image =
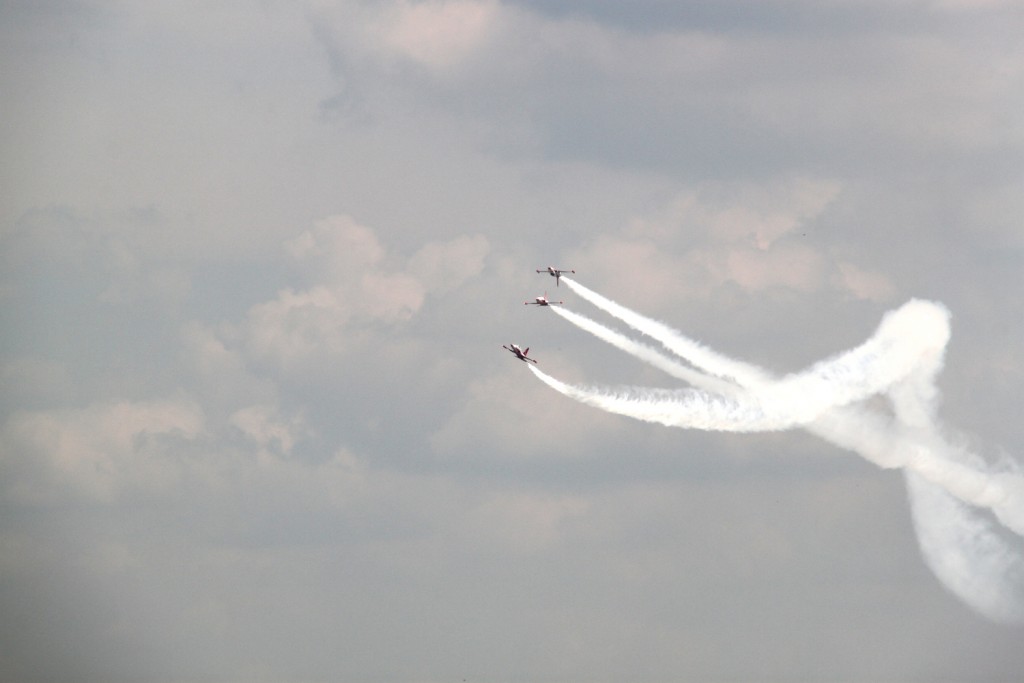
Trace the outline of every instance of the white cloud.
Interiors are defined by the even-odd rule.
[[[369,228],[358,223],[351,216],[337,215],[317,221],[312,228],[284,244],[286,251],[309,280],[320,283],[344,285],[357,281],[363,273],[379,267],[385,257],[385,250],[374,232]]]
[[[424,302],[425,288],[422,282],[411,275],[404,273],[392,273],[370,272],[363,275],[360,281],[358,308],[372,319],[388,322],[406,321],[419,312]]]
[[[383,247],[374,231],[346,216],[335,216],[317,222],[313,228],[285,243],[285,249],[301,275],[311,286],[304,290],[284,289],[272,300],[255,305],[249,311],[244,325],[233,333],[252,357],[269,360],[281,367],[294,367],[352,351],[352,337],[365,341],[366,333],[380,327],[399,326],[419,313],[429,296],[451,292],[480,274],[490,243],[482,236],[461,236],[447,242],[429,242],[408,259]]]
[[[838,271],[835,276],[838,281],[836,284],[842,289],[852,294],[855,298],[882,302],[891,301],[895,296],[897,291],[891,279],[881,273],[864,270],[852,264],[840,262],[837,266]]]
[[[783,287],[798,291],[813,291],[820,288],[824,281],[825,264],[822,254],[815,249],[802,245],[782,245],[767,249],[732,248],[727,254],[725,261],[725,279],[735,283],[749,291],[763,290],[772,287]]]
[[[296,442],[308,432],[302,420],[297,418],[283,419],[275,406],[261,405],[252,405],[235,411],[227,421],[258,446],[260,450],[280,454],[286,456],[290,454]]]
[[[258,395],[265,395],[269,390],[260,386],[260,382],[247,371],[244,360],[238,352],[228,349],[223,341],[214,330],[194,321],[184,325],[181,332],[182,353],[187,367],[197,375],[202,387],[202,393],[208,400],[216,396],[242,395],[250,399]]]
[[[324,286],[318,286],[304,291],[282,290],[275,299],[252,307],[248,313],[242,334],[246,353],[258,359],[269,359],[282,368],[292,367],[297,363],[303,363],[312,358],[319,359],[344,352],[346,323],[352,314],[352,307],[349,301],[338,296],[336,291]]]
[[[304,506],[331,507],[351,503],[365,484],[367,468],[360,459],[343,447],[329,457],[313,464],[294,457],[295,444],[310,434],[304,419],[283,416],[276,406],[252,405],[238,409],[227,418],[227,426],[209,422],[200,405],[185,397],[160,400],[94,404],[82,409],[15,412],[0,429],[0,494],[6,502],[22,505],[57,505],[70,500],[113,506],[141,498],[207,506],[223,495],[234,505],[249,495],[305,500]],[[254,448],[234,448],[224,426],[235,428]]]
[[[0,679],[305,679],[558,677],[875,680],[934,677],[1011,680],[1022,670],[1018,633],[983,626],[985,647],[963,637],[964,612],[929,579],[915,552],[899,482],[883,475],[832,476],[847,466],[796,440],[723,438],[648,430],[575,406],[537,384],[499,344],[528,340],[545,368],[578,379],[647,382],[605,348],[521,301],[545,290],[588,314],[567,290],[531,269],[548,264],[577,269],[580,281],[739,355],[794,369],[861,337],[881,299],[911,294],[947,300],[956,317],[944,407],[1018,444],[1019,343],[1020,264],[1021,16],[1011,1],[971,11],[966,3],[812,2],[723,3],[346,0],[201,3],[78,0],[2,6],[3,146],[12,150],[0,184],[4,412],[0,419],[3,574]],[[829,645],[812,663],[789,645],[809,639]],[[842,635],[869,634],[871,660]]]
[[[378,29],[384,45],[432,69],[441,70],[449,69],[473,57],[475,52],[486,43],[490,31],[498,19],[500,4],[493,0],[429,0],[417,3],[401,0],[382,12]]]
[[[594,411],[580,410],[578,405],[561,400],[534,382],[523,382],[523,369],[517,364],[501,373],[471,380],[462,399],[462,406],[454,410],[445,423],[428,438],[433,450],[444,458],[495,458],[513,461],[561,459],[578,459],[599,448],[603,440],[615,432],[615,420],[608,420]],[[543,362],[558,363],[562,373],[572,373],[564,359],[547,356]]]
[[[2,435],[6,496],[17,502],[52,503],[69,494],[95,502],[114,503],[125,490],[163,491],[173,489],[181,474],[180,447],[204,434],[205,420],[201,407],[188,398],[95,404],[86,408],[15,413],[4,426]]]
[[[431,291],[443,293],[457,289],[469,280],[479,275],[483,271],[485,259],[491,249],[487,237],[479,235],[463,236],[446,243],[431,243],[424,246],[409,259],[409,271]]]
[[[712,261],[702,248],[681,255],[662,240],[620,233],[600,236],[588,246],[571,251],[568,259],[571,264],[576,264],[580,272],[579,277],[588,282],[601,282],[604,289],[615,292],[622,300],[644,301],[647,310],[656,311],[669,304],[712,289],[721,282],[711,271]]]
[[[892,286],[845,263],[835,263],[830,253],[814,237],[815,223],[842,191],[836,181],[799,179],[789,182],[723,187],[710,184],[683,194],[648,216],[635,218],[617,234],[600,235],[590,246],[575,251],[570,259],[575,263],[587,263],[588,277],[605,283],[603,287],[626,299],[643,300],[650,311],[683,299],[707,297],[724,285],[733,284],[751,293],[777,287],[806,293],[837,286],[859,298],[878,298],[890,295]]]

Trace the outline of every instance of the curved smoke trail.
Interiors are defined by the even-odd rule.
[[[1019,471],[993,472],[977,454],[943,436],[935,418],[936,376],[941,369],[949,331],[949,312],[938,303],[914,300],[885,315],[875,334],[860,346],[816,364],[806,370],[776,379],[764,369],[720,355],[665,325],[634,312],[563,276],[563,281],[580,296],[693,365],[697,370],[585,317],[564,309],[553,309],[563,318],[614,346],[692,385],[694,389],[677,390],[584,388],[565,384],[530,365],[535,375],[556,390],[585,404],[645,421],[686,428],[745,432],[802,428],[838,446],[855,452],[881,467],[905,470],[913,518],[924,560],[944,585],[978,612],[996,621],[1024,621],[1024,558],[1006,533],[977,510],[988,509],[1006,528],[1024,537],[1024,480]],[[863,400],[879,394],[889,397],[896,419],[864,406]]]

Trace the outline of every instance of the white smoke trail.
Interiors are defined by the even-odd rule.
[[[756,400],[737,398],[728,398],[696,390],[663,390],[632,387],[618,391],[596,390],[565,384],[531,365],[530,370],[541,380],[556,390],[582,403],[610,412],[668,426],[716,431],[754,432],[787,429],[792,426],[792,422],[765,413]]]
[[[683,365],[653,349],[637,342],[603,325],[563,307],[551,307],[554,312],[585,331],[655,367],[676,378],[695,386],[724,395],[740,395],[739,387],[734,383],[721,380]]]
[[[777,381],[763,369],[715,353],[667,326],[629,310],[564,277],[573,291],[712,376],[692,369],[591,320],[567,310],[557,311],[566,319],[607,342],[705,391],[669,391],[632,388],[613,392],[569,386],[531,367],[542,381],[574,399],[605,410],[671,426],[730,431],[754,431],[800,427],[836,445],[858,453],[881,467],[905,469],[918,539],[927,564],[947,588],[979,612],[998,621],[1024,620],[1024,557],[975,508],[987,508],[1008,528],[1024,537],[1024,480],[1018,472],[991,472],[980,457],[942,437],[935,423],[935,383],[949,336],[948,310],[931,302],[913,301],[886,315],[875,334],[861,346]],[[876,394],[889,396],[896,420],[855,404]],[[737,385],[724,382],[719,377],[731,378]]]
[[[735,409],[723,411],[718,396],[705,396],[705,400],[717,404],[708,414],[722,414],[724,422],[708,424],[700,428],[727,431],[758,431],[790,428],[810,422],[829,410],[874,396],[910,376],[926,357],[936,366],[949,335],[948,314],[943,308],[924,302],[913,301],[887,315],[874,336],[857,348],[816,364],[806,371],[789,375],[777,380],[761,369],[703,350],[700,356],[688,359],[716,375],[727,369],[745,391],[737,392],[736,387],[694,371],[666,358],[655,350],[627,338],[585,317],[565,309],[556,309],[556,313],[598,337],[680,379],[735,398]],[[653,336],[669,349],[694,349],[700,346],[662,324],[632,313],[632,321],[654,332]],[[577,394],[588,401],[610,400],[609,394]],[[700,410],[699,400],[689,396],[687,402]],[[615,405],[631,399],[620,395]],[[602,298],[621,312],[625,309]]]
[[[743,386],[750,387],[759,383],[765,383],[771,379],[761,369],[756,366],[731,359],[715,352],[697,342],[684,337],[662,323],[644,317],[590,290],[564,275],[560,278],[575,292],[596,306],[622,321],[632,328],[647,335],[663,344],[668,350],[685,359],[714,376],[733,380]]]
[[[906,480],[914,525],[921,551],[927,565],[948,589],[980,613],[995,621],[1009,623],[1024,622],[1024,558],[990,521],[940,487],[929,483],[912,472],[906,472]]]
[[[837,405],[854,402],[879,393],[916,370],[920,366],[922,356],[930,356],[930,361],[939,360],[949,337],[949,313],[942,305],[913,299],[899,309],[887,314],[873,337],[859,347],[817,364],[808,370],[779,380],[761,368],[717,353],[662,323],[636,313],[563,276],[562,280],[581,297],[638,331],[656,340],[668,350],[714,376],[730,378],[745,389],[766,391],[768,397],[800,401],[809,394],[808,404],[819,404],[824,401]]]
[[[816,411],[822,418],[813,421],[815,433],[845,448],[856,451],[883,467],[908,467],[970,504],[991,509],[1005,525],[1024,536],[1024,478],[1013,474],[991,474],[978,467],[984,460],[942,440],[931,423],[935,393],[933,378],[941,367],[943,350],[949,338],[948,311],[938,303],[914,300],[887,314],[873,337],[858,348],[776,382],[766,370],[714,353],[662,323],[651,320],[601,296],[568,278],[561,278],[581,296],[702,369],[716,375],[727,374],[758,398],[770,397],[785,404],[777,410],[792,417],[789,427],[812,425],[799,417]],[[869,420],[864,411],[847,414],[835,408],[882,392],[890,394],[899,422],[898,430],[884,425],[882,420]],[[818,387],[813,401],[807,404],[790,389],[777,390],[777,384],[801,387]],[[729,431],[747,431],[738,427]]]

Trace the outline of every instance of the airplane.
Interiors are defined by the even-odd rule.
[[[546,293],[542,296],[535,297],[535,301],[532,302],[528,301],[524,302],[524,305],[528,305],[549,306],[553,304],[562,304],[565,302],[559,301],[550,301],[546,298]]]
[[[532,362],[536,364],[538,362],[531,358],[527,357],[529,346],[524,350],[514,343],[511,344],[511,348],[503,345],[503,348],[511,352],[519,359],[525,362]]]
[[[557,269],[549,266],[545,269],[537,269],[536,272],[539,273],[547,272],[552,276],[556,278],[556,286],[558,286],[562,273],[567,271],[564,269]],[[568,270],[569,273],[575,274],[575,270]]]

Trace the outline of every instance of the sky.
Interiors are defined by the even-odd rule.
[[[903,477],[805,432],[728,433],[675,429],[601,412],[551,390],[500,346],[528,345],[542,370],[572,383],[677,388],[683,384],[525,301],[546,292],[573,312],[617,324],[537,268],[575,268],[574,280],[723,353],[785,375],[865,342],[886,314],[914,297],[943,303],[952,316],[937,413],[952,435],[995,463],[1022,462],[1024,365],[1024,7],[1013,0],[556,1],[536,0],[231,1],[0,0],[0,575],[0,681],[754,682],[1013,681],[1024,668],[1024,625],[992,622],[950,593],[922,559]]]

